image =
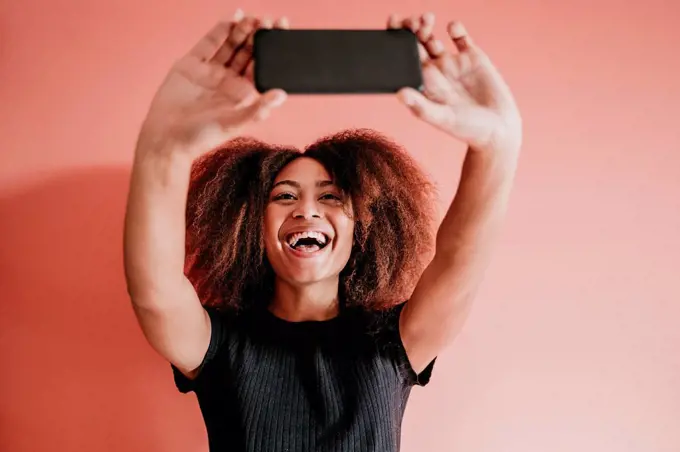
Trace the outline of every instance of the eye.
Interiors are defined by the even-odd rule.
[[[320,199],[324,200],[337,201],[342,201],[342,198],[339,196],[333,193],[326,193],[321,196]]]
[[[273,199],[274,201],[285,200],[294,200],[295,198],[296,197],[292,194],[287,192],[283,192],[274,196]]]

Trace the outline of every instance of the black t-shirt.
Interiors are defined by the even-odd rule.
[[[211,341],[198,376],[191,381],[172,366],[177,388],[184,393],[195,391],[206,426],[211,452],[308,452],[312,451],[345,452],[395,452],[399,450],[402,418],[412,386],[428,384],[434,361],[418,376],[408,361],[399,333],[399,315],[403,304],[379,316],[349,309],[328,321],[289,322],[275,316],[266,309],[255,310],[238,316],[209,309],[212,327]]]

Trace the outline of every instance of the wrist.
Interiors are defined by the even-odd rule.
[[[140,140],[135,152],[132,170],[133,177],[159,181],[163,185],[174,184],[175,182],[186,183],[190,175],[193,162],[193,158],[189,149],[169,143],[151,143],[144,140]]]
[[[155,155],[175,153],[182,153],[182,147],[179,140],[172,137],[168,130],[167,122],[159,124],[155,121],[150,121],[148,117],[142,125],[137,139],[136,148],[136,154],[151,154]],[[184,153],[189,152],[185,150]]]
[[[515,120],[508,120],[506,127],[483,142],[474,144],[470,144],[469,151],[479,154],[483,158],[509,165],[515,165],[519,157],[522,145],[522,130],[521,119],[518,115]]]
[[[509,191],[514,183],[515,176],[518,162],[518,153],[505,153],[483,152],[469,149],[464,161],[461,177],[461,185],[469,186],[470,185],[475,187],[474,191],[479,194],[486,193],[490,194]]]
[[[475,167],[477,167],[482,171],[492,173],[514,173],[518,164],[520,152],[518,148],[509,148],[504,150],[496,149],[477,149],[469,146],[467,153],[466,159],[471,161]]]

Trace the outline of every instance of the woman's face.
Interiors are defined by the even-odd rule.
[[[295,286],[300,286],[333,278],[337,278],[349,259],[353,244],[354,222],[345,212],[343,194],[333,183],[326,169],[316,160],[306,157],[300,157],[285,166],[276,177],[264,215],[264,233],[266,253],[269,261],[278,277]]]

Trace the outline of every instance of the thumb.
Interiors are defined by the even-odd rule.
[[[235,109],[230,105],[216,109],[213,113],[218,119],[218,121],[224,129],[233,129],[242,127],[251,122],[255,122],[265,119],[273,109],[281,105],[285,100],[287,96],[285,92],[281,90],[271,90],[259,96],[253,101],[247,105],[243,107]]]
[[[252,120],[258,121],[266,118],[270,113],[274,109],[281,106],[287,98],[287,95],[285,91],[278,89],[273,89],[262,94],[259,99],[248,108],[252,110]]]
[[[414,115],[435,126],[442,126],[446,120],[449,110],[446,106],[432,101],[418,91],[411,88],[405,88],[396,93],[399,100],[409,108]]]

